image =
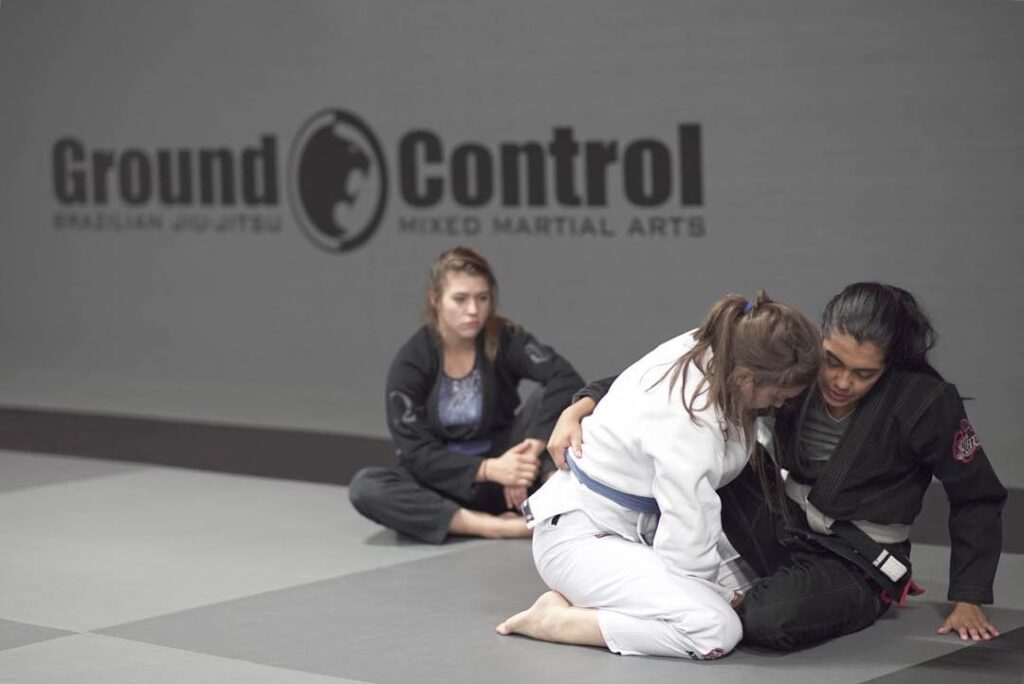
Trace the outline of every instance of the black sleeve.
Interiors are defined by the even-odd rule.
[[[607,393],[618,376],[611,376],[600,380],[592,381],[573,395],[571,401],[573,403],[587,397],[591,398],[598,404]]]
[[[448,450],[431,425],[427,404],[436,376],[430,360],[432,352],[426,344],[414,345],[415,340],[402,349],[392,364],[388,375],[386,391],[386,409],[388,426],[398,449],[399,461],[419,482],[449,495],[459,501],[470,500],[473,481],[480,464],[480,458]]]
[[[508,329],[507,345],[504,350],[509,368],[516,377],[534,380],[544,387],[540,402],[525,435],[546,442],[562,410],[569,404],[573,394],[585,383],[569,362],[550,347],[541,343],[531,334],[520,328]]]
[[[996,475],[976,433],[968,420],[962,401],[955,387],[947,382],[912,429],[912,443],[918,457],[933,468],[933,473],[943,484],[950,503],[949,531],[951,542],[950,578],[948,600],[984,604],[993,603],[992,587],[1002,546],[1001,510],[1008,494]]]

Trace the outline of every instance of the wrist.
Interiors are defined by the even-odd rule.
[[[546,450],[547,444],[538,438],[533,437],[531,438],[527,438],[529,445],[529,451],[534,457],[538,456]]]
[[[596,406],[596,401],[591,397],[587,396],[581,398],[569,406],[569,408],[573,415],[582,418],[592,413]]]

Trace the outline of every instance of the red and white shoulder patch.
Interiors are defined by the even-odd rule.
[[[970,463],[973,459],[976,453],[981,447],[981,442],[973,427],[966,418],[961,420],[958,431],[954,435],[952,447],[952,455],[954,460],[964,463]]]

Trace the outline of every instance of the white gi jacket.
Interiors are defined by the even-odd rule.
[[[583,457],[576,462],[589,477],[620,491],[656,499],[661,511],[660,520],[628,509],[585,487],[570,472],[560,471],[528,500],[532,526],[561,513],[582,509],[605,530],[633,542],[646,543],[650,538],[644,533],[657,525],[653,540],[653,550],[673,573],[705,581],[728,602],[733,592],[716,582],[722,561],[719,545],[722,535],[719,497],[715,491],[735,478],[744,468],[750,454],[740,427],[729,425],[727,440],[717,408],[703,408],[706,397],[697,398],[695,420],[686,412],[679,380],[670,392],[668,376],[662,379],[680,357],[694,345],[693,330],[660,345],[620,374],[594,412],[583,421]],[[685,394],[689,402],[703,376],[693,365],[689,366]]]

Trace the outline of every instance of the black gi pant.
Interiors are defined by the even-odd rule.
[[[419,481],[403,466],[389,467],[368,467],[357,472],[350,483],[349,494],[351,502],[358,512],[377,523],[427,543],[440,544],[446,540],[451,519],[458,509],[465,508],[497,515],[509,511],[504,495],[504,486],[489,481],[474,484],[468,499],[456,499]],[[492,439],[491,454],[500,454],[526,438],[528,428],[541,404],[542,391],[537,390],[521,406],[510,426]],[[541,456],[541,473],[550,472],[556,467],[546,453]],[[539,477],[529,493],[539,488],[541,481]]]
[[[747,593],[738,610],[744,631],[743,644],[788,651],[854,632],[869,626],[888,609],[888,603],[881,599],[881,589],[853,564],[812,543],[786,534],[782,516],[770,510],[757,474],[748,466],[738,478],[718,492],[722,502],[722,522],[725,533],[735,548],[760,576]],[[805,524],[805,514],[787,498],[791,525]]]

